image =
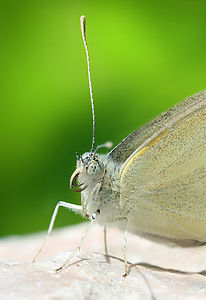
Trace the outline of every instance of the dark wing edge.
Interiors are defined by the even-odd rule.
[[[206,89],[184,99],[166,111],[157,116],[137,129],[120,142],[109,154],[108,152],[108,158],[118,163],[122,163],[126,161],[129,156],[149,138],[163,127],[170,123],[169,121],[177,116],[182,114],[186,110],[191,107],[196,105],[206,99]]]

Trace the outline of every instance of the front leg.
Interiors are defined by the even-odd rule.
[[[50,234],[52,231],[53,227],[58,211],[59,207],[64,207],[68,209],[73,211],[74,212],[82,215],[83,214],[82,210],[82,206],[68,203],[63,201],[59,201],[56,206],[53,213],[50,223],[47,235],[45,239],[35,256],[32,262],[35,262],[37,258],[42,251],[48,239]]]

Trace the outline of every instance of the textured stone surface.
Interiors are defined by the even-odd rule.
[[[54,231],[45,248],[36,263],[30,263],[33,257],[44,238],[45,234],[38,234],[21,237],[11,237],[0,240],[0,300],[24,300],[43,299],[47,300],[94,299],[176,299],[206,299],[206,278],[203,274],[193,273],[206,269],[206,246],[185,249],[179,248],[170,248],[150,242],[133,235],[128,235],[128,247],[129,275],[123,279],[124,267],[122,259],[121,246],[123,237],[121,232],[114,229],[109,230],[108,235],[109,253],[111,254],[109,263],[104,255],[103,232],[101,226],[92,228],[81,250],[72,260],[70,265],[63,270],[57,273],[54,270],[61,265],[76,246],[82,235],[86,225],[79,225]]]

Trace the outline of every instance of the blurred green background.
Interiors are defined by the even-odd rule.
[[[67,185],[76,163],[75,152],[83,153],[91,149],[92,121],[88,85],[86,59],[80,32],[79,17],[84,13],[87,17],[87,38],[90,54],[92,79],[96,113],[96,145],[111,140],[115,145],[139,126],[178,101],[206,87],[206,20],[205,16],[206,1],[191,0],[179,1],[68,1],[61,0],[55,1],[16,1],[12,0],[0,2],[1,42],[1,91],[0,124],[1,132],[0,163],[1,167],[0,231],[1,235],[19,234],[47,229],[54,208],[59,199],[74,203],[80,203],[80,194],[70,191]],[[66,225],[81,221],[81,218],[61,207],[54,227]]]

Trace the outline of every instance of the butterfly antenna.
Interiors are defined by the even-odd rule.
[[[95,137],[95,116],[94,105],[92,89],[91,78],[90,67],[89,56],[87,44],[86,39],[86,18],[85,16],[81,16],[80,19],[80,23],[82,35],[83,40],[86,53],[87,62],[88,70],[89,88],[90,92],[91,104],[92,109],[93,123],[93,137],[92,142],[91,153],[95,152],[94,151]]]
[[[109,141],[105,143],[97,146],[94,152],[95,155],[96,153],[98,150],[98,149],[103,148],[107,148],[108,149],[112,147],[113,145],[114,144],[110,141]]]

